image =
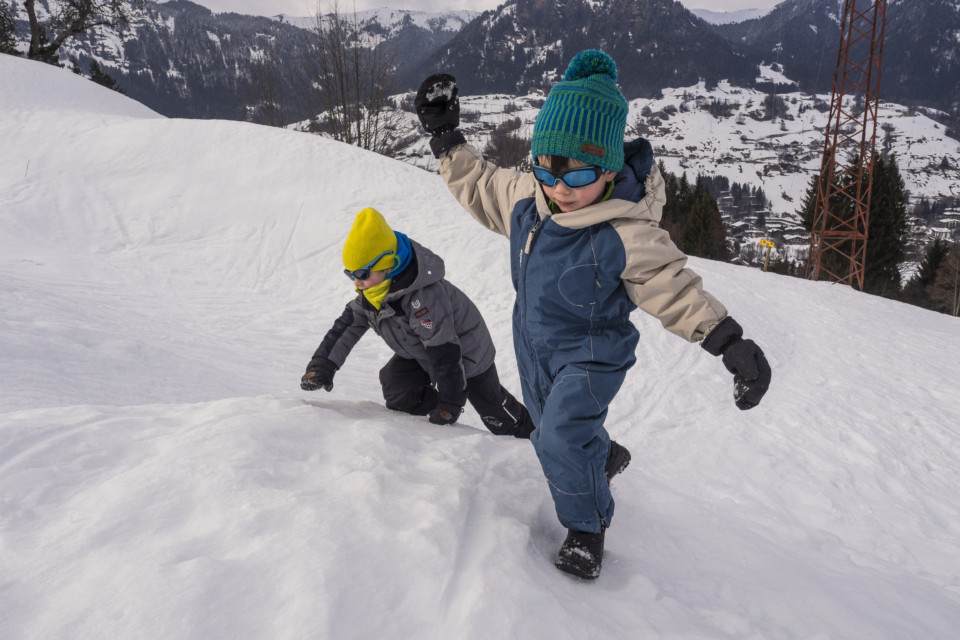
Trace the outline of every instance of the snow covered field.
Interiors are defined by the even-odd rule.
[[[767,353],[775,374],[762,406],[745,413],[733,407],[730,378],[720,362],[636,314],[642,335],[637,364],[610,413],[609,431],[633,452],[633,464],[613,483],[618,515],[608,534],[603,575],[592,585],[561,574],[551,563],[563,535],[530,443],[490,436],[470,410],[456,427],[439,427],[383,409],[376,374],[389,352],[372,336],[365,337],[328,392],[301,392],[298,379],[312,352],[352,293],[338,256],[355,211],[368,205],[447,260],[448,277],[475,299],[491,327],[505,384],[519,392],[511,346],[507,242],[468,220],[435,174],[317,137],[237,122],[170,120],[64,70],[0,54],[0,485],[0,639],[153,639],[636,639],[953,640],[960,626],[960,325],[956,319],[837,287],[694,258],[689,263]]]

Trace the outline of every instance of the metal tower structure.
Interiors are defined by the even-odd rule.
[[[845,0],[841,28],[841,36],[812,229],[807,277],[816,280],[824,277],[862,289],[863,285],[879,97],[879,83],[887,0]]]

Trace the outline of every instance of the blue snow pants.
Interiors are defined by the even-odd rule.
[[[513,337],[524,402],[537,428],[530,437],[543,468],[560,522],[568,529],[597,533],[611,524],[615,505],[603,470],[609,447],[609,437],[604,426],[610,404],[623,383],[627,370],[633,366],[639,335],[629,316],[636,309],[620,279],[627,261],[622,241],[612,225],[603,223],[584,228],[564,228],[548,217],[541,221],[532,198],[517,204],[511,226],[512,276],[517,295],[513,315]]]
[[[603,342],[603,350],[609,349],[624,355],[621,361],[613,363],[583,361],[566,350],[541,350],[528,346],[518,358],[521,363],[521,385],[525,403],[537,427],[531,438],[549,486],[559,521],[568,529],[595,533],[612,523],[614,503],[604,471],[610,440],[604,425],[609,405],[622,385],[627,371],[635,362],[634,354],[638,338],[636,328],[625,319],[621,326],[602,329],[588,337],[592,347]]]

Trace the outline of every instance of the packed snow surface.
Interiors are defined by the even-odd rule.
[[[633,463],[612,487],[618,505],[600,578],[591,584],[562,574],[552,564],[563,535],[531,444],[488,434],[470,409],[457,426],[443,427],[383,409],[376,372],[390,354],[376,336],[367,335],[337,375],[333,392],[302,392],[298,385],[305,363],[353,292],[342,272],[339,249],[356,210],[376,206],[394,226],[446,258],[448,278],[475,299],[493,332],[503,383],[519,393],[510,332],[511,299],[507,242],[470,221],[434,173],[318,137],[237,122],[170,120],[65,70],[0,55],[0,503],[0,637],[6,639],[92,638],[207,640],[329,638],[558,640],[567,638],[952,640],[960,627],[960,327],[957,319],[855,292],[848,287],[800,280],[693,258],[689,264],[766,352],[774,371],[772,387],[760,407],[743,413],[733,405],[731,378],[719,361],[636,312],[642,337],[635,367],[610,412],[608,431],[633,452]]]

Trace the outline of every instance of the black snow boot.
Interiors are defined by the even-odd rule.
[[[602,561],[605,532],[593,533],[568,530],[568,534],[559,551],[555,564],[560,570],[584,579],[596,579],[600,574]]]
[[[615,476],[624,471],[631,461],[631,454],[625,447],[612,440],[611,440],[608,454],[605,462],[605,466],[604,470],[609,484]]]

